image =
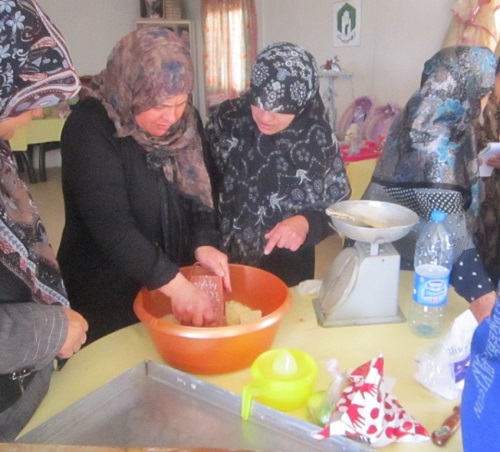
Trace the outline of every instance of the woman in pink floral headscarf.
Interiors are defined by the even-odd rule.
[[[111,53],[105,69],[91,81],[92,93],[76,106],[66,122],[61,143],[64,200],[66,222],[59,250],[58,258],[71,302],[89,321],[89,341],[138,321],[133,311],[133,302],[140,288],[158,289],[171,298],[174,314],[182,322],[199,326],[212,323],[214,313],[208,296],[193,286],[179,271],[179,266],[192,264],[195,260],[224,278],[226,288],[230,288],[227,257],[216,249],[219,234],[215,228],[211,186],[204,160],[204,138],[201,120],[191,100],[194,81],[193,63],[189,51],[177,36],[165,28],[146,27],[131,33],[120,40]]]

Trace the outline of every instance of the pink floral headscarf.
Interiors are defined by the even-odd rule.
[[[198,115],[192,103],[191,95],[183,116],[161,137],[152,136],[137,125],[135,116],[156,106],[168,99],[181,94],[191,94],[194,84],[194,75],[193,62],[189,50],[175,34],[164,27],[146,27],[128,34],[115,46],[108,60],[106,68],[91,81],[92,95],[102,102],[115,126],[119,137],[132,136],[149,154],[149,161],[152,166],[161,166],[167,179],[175,185],[182,193],[200,200],[205,206],[213,207],[209,177],[204,163],[202,142],[198,130]]]

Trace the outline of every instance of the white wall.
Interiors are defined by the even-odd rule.
[[[71,53],[75,68],[79,75],[96,74],[104,68],[109,54],[116,43],[125,35],[136,28],[136,20],[140,19],[140,5],[139,0],[36,0],[60,30],[65,38]],[[200,20],[201,14],[201,0],[187,0],[183,6],[184,18],[195,20],[195,28],[197,39],[198,92],[200,96],[198,108],[204,118],[205,112],[203,65],[202,42],[202,33]]]
[[[127,33],[135,29],[135,23],[139,16],[139,0],[37,0],[39,4],[63,34],[70,50],[75,68],[79,75],[95,74],[104,68],[108,56],[116,42]]]
[[[255,0],[259,2],[261,26],[260,44],[264,45],[281,40],[288,40],[303,46],[313,53],[320,65],[335,56],[339,57],[341,69],[353,74],[352,80],[338,80],[335,85],[338,118],[355,98],[362,95],[372,96],[377,103],[394,102],[403,106],[419,84],[424,62],[440,48],[451,19],[450,9],[454,0],[362,0],[361,37],[360,47],[333,47],[334,20],[333,15],[334,0]]]
[[[336,84],[336,103],[339,116],[355,97],[369,94],[379,103],[393,102],[403,105],[418,86],[423,63],[439,49],[451,18],[450,9],[455,0],[362,0],[361,46],[337,48],[333,47],[333,6],[336,0],[256,0],[259,28],[259,49],[272,42],[286,40],[302,45],[312,52],[320,65],[337,55],[343,69],[354,74],[352,80],[339,80]],[[115,43],[124,35],[135,28],[135,22],[139,17],[139,0],[37,0],[66,37],[78,74],[95,74],[104,67],[108,55]],[[198,43],[199,90],[203,86],[202,55],[203,48],[200,18],[201,0],[183,0],[184,18],[195,20]],[[204,111],[204,104],[199,110]]]

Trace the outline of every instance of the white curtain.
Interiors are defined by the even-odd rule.
[[[248,89],[251,69],[256,56],[257,42],[257,24],[254,0],[203,0],[204,63],[205,67],[205,79],[207,102],[209,106],[216,104],[225,99],[238,96],[243,90]]]

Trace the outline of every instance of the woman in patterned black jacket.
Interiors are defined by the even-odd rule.
[[[325,109],[319,93],[318,69],[314,57],[304,49],[291,43],[276,43],[265,48],[258,56],[252,70],[250,90],[238,98],[226,101],[216,107],[209,119],[206,131],[215,168],[213,178],[217,199],[218,215],[225,248],[232,262],[255,266],[274,273],[290,286],[314,277],[315,245],[332,233],[325,210],[332,203],[349,198],[351,191],[337,143],[325,114]]]

